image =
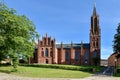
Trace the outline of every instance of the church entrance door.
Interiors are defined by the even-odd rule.
[[[48,59],[46,59],[46,64],[48,64]]]

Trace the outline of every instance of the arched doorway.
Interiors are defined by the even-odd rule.
[[[93,63],[96,67],[99,63],[98,64],[99,61],[98,54],[96,53],[98,53],[96,49],[93,53]]]
[[[46,59],[46,64],[48,64],[48,59]]]

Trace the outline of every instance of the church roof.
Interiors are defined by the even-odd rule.
[[[80,44],[74,43],[76,44],[72,44],[73,48],[81,48],[79,47],[83,46],[83,48],[90,48],[90,44],[88,43],[83,43],[82,45]],[[62,44],[63,46],[63,48],[71,48],[71,44]],[[61,48],[61,44],[56,44],[56,48]]]

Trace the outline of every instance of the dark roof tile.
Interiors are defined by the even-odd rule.
[[[90,48],[90,44],[88,43],[83,43],[83,48]],[[71,44],[63,44],[63,48],[71,48]],[[73,48],[80,48],[81,44],[75,44],[77,43],[73,44]],[[61,46],[61,44],[56,44],[56,48],[60,48]]]

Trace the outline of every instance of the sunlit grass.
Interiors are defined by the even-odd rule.
[[[90,73],[80,71],[76,71],[66,70],[57,69],[43,68],[30,67],[26,67],[20,66],[19,65],[18,70],[17,72],[11,72],[12,68],[13,67],[0,67],[0,72],[9,73],[10,74],[22,76],[30,77],[34,77],[47,78],[82,78],[87,77],[93,75]]]

